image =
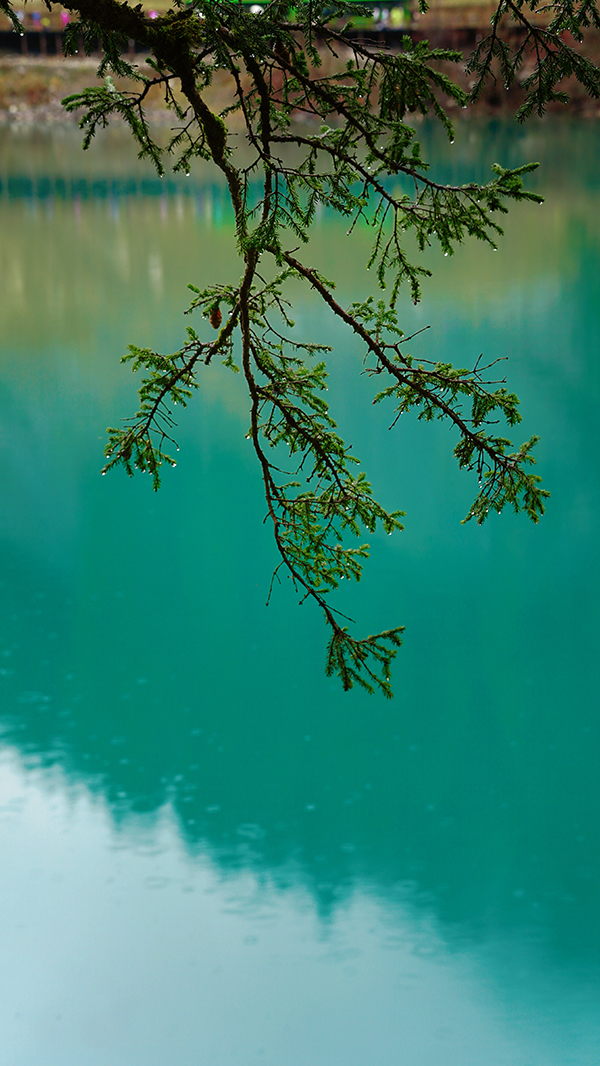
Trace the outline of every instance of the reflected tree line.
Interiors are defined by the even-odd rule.
[[[69,786],[86,788],[106,802],[116,826],[135,836],[136,819],[159,818],[166,805],[173,811],[190,854],[208,854],[223,872],[250,869],[282,887],[304,884],[324,918],[358,886],[389,901],[408,899],[436,913],[451,938],[476,940],[524,926],[550,940],[559,956],[586,953],[598,947],[597,868],[584,842],[598,821],[598,800],[594,748],[598,726],[585,714],[560,748],[543,741],[542,728],[552,735],[552,725],[537,702],[526,678],[512,703],[485,713],[494,700],[478,675],[480,698],[451,691],[458,681],[449,677],[450,703],[423,678],[417,698],[374,708],[361,697],[345,700],[333,692],[306,693],[298,663],[296,680],[286,680],[284,667],[268,667],[284,650],[265,632],[254,632],[259,644],[251,644],[242,620],[233,651],[238,667],[232,672],[225,650],[206,656],[195,645],[203,633],[186,632],[186,608],[178,599],[183,632],[167,617],[158,644],[178,642],[178,657],[148,655],[148,643],[154,641],[152,597],[140,606],[149,631],[131,634],[122,624],[128,601],[123,571],[107,587],[76,593],[63,581],[52,587],[27,559],[28,588],[4,586],[2,632],[12,636],[1,645],[2,739],[30,769],[60,767]],[[241,620],[252,616],[252,602],[237,604]],[[211,629],[225,623],[213,613]]]

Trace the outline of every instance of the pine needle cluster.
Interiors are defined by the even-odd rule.
[[[311,600],[323,611],[330,632],[325,669],[349,689],[356,684],[391,695],[390,669],[402,637],[400,625],[360,639],[331,604],[331,594],[343,579],[359,580],[369,547],[361,538],[379,527],[390,533],[401,529],[402,511],[385,509],[374,498],[368,478],[338,432],[327,398],[327,347],[297,338],[285,289],[291,280],[301,280],[364,346],[367,376],[378,384],[373,402],[393,404],[393,423],[413,410],[424,421],[444,419],[456,430],[454,453],[460,467],[474,472],[479,486],[466,520],[482,521],[508,506],[538,522],[548,494],[530,469],[535,436],[516,448],[497,428],[498,420],[511,430],[520,422],[517,397],[480,362],[468,369],[412,357],[398,319],[397,299],[403,285],[418,302],[427,272],[418,254],[435,243],[448,255],[469,236],[493,245],[502,232],[499,220],[513,202],[542,200],[524,186],[534,163],[512,170],[495,164],[487,184],[442,185],[432,179],[417,136],[413,115],[433,115],[453,140],[453,129],[443,101],[467,107],[470,97],[441,70],[462,60],[460,53],[413,42],[408,34],[395,52],[353,38],[346,30],[356,5],[336,0],[271,0],[259,15],[232,0],[175,0],[167,15],[152,19],[127,0],[60,0],[75,16],[65,36],[66,53],[103,46],[99,74],[104,83],[66,98],[65,108],[79,114],[86,149],[99,129],[117,116],[127,123],[140,152],[162,175],[168,167],[187,174],[197,158],[209,161],[224,174],[234,214],[240,277],[194,290],[190,309],[204,324],[188,329],[184,345],[170,356],[132,346],[126,358],[142,376],[139,409],[131,419],[109,431],[104,472],[117,465],[149,473],[158,489],[163,464],[173,465],[174,405],[185,406],[200,385],[203,368],[215,359],[244,378],[248,395],[249,433],[263,483],[267,512],[280,558],[277,570],[289,574],[301,600]],[[544,8],[553,14],[541,28],[536,3],[500,0],[488,37],[478,45],[468,64],[475,77],[473,100],[491,77],[510,87],[528,60],[520,120],[566,97],[560,82],[574,74],[594,98],[600,96],[600,70],[564,40],[567,32],[580,43],[588,27],[600,28],[600,17],[594,3],[561,0]],[[311,265],[308,244],[312,223],[323,205],[346,218],[349,234],[359,221],[373,232],[369,262],[386,299],[368,297],[345,308],[335,297],[335,285]],[[167,144],[155,140],[145,109],[149,91],[160,85],[174,120]],[[227,72],[232,102],[218,114],[206,101],[215,70]],[[125,58],[130,39],[148,52],[150,75]],[[232,111],[240,115],[247,145],[241,153],[227,132]],[[509,45],[510,21],[522,29],[518,46]],[[135,88],[118,90],[114,77],[129,77]],[[14,16],[10,0],[0,0],[0,9]],[[337,61],[324,70],[326,52]]]

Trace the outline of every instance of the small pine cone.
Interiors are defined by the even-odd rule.
[[[215,330],[219,328],[221,324],[222,320],[222,313],[218,304],[211,309],[209,320],[211,325]]]

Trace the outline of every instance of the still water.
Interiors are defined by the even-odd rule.
[[[338,598],[365,630],[404,622],[408,630],[395,667],[395,701],[342,691],[323,675],[325,633],[320,618],[284,584],[264,606],[275,557],[246,436],[248,412],[240,382],[216,365],[207,369],[203,392],[180,420],[178,465],[155,496],[146,478],[99,477],[105,427],[134,410],[135,382],[118,361],[129,341],[173,349],[181,343],[187,282],[231,279],[231,223],[222,189],[206,175],[158,184],[115,133],[84,157],[73,132],[2,132],[0,185],[1,379],[0,831],[1,875],[0,1029],[5,1066],[249,1066],[597,1066],[600,1056],[599,656],[599,364],[600,130],[589,123],[519,128],[493,124],[463,126],[438,173],[446,179],[483,175],[491,162],[543,161],[534,186],[548,195],[546,205],[516,208],[499,252],[469,245],[453,259],[431,256],[436,272],[418,309],[403,305],[405,328],[433,327],[413,343],[413,354],[466,364],[508,356],[509,384],[522,398],[524,419],[517,441],[540,432],[539,469],[553,496],[539,528],[506,514],[480,529],[460,525],[476,486],[454,468],[449,430],[410,422],[389,432],[392,413],[373,407],[358,348],[334,333],[317,303],[295,294],[298,329],[339,344],[331,372],[339,391],[334,412],[386,505],[407,510],[405,533],[375,539],[363,584]],[[354,257],[336,220],[321,218],[309,255],[338,281],[344,301],[360,295],[366,236],[357,230]]]

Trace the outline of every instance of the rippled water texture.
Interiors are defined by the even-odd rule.
[[[0,1028],[6,1066],[532,1066],[596,1066],[599,1060],[598,609],[599,192],[600,132],[593,124],[543,126],[464,125],[436,172],[444,181],[485,175],[490,164],[543,160],[534,187],[547,193],[547,205],[515,208],[499,252],[470,244],[450,260],[431,253],[435,274],[418,309],[402,303],[404,328],[433,327],[410,344],[413,354],[467,365],[499,358],[524,406],[516,443],[539,432],[538,468],[553,495],[539,528],[506,513],[480,529],[460,525],[477,486],[454,468],[452,435],[444,426],[408,422],[388,432],[393,413],[371,405],[374,383],[360,375],[363,352],[334,330],[317,303],[294,291],[294,316],[303,335],[338,345],[332,364],[334,414],[367,468],[384,503],[408,511],[403,535],[375,538],[364,582],[337,599],[364,631],[404,622],[407,635],[395,667],[395,701],[343,692],[323,674],[325,632],[320,617],[283,582],[265,608],[274,555],[248,441],[246,403],[241,382],[217,365],[207,369],[201,394],[180,420],[178,465],[155,497],[146,477],[99,476],[105,428],[133,410],[135,381],[118,360],[129,341],[174,350],[183,338],[187,282],[228,281],[239,274],[223,190],[206,174],[161,184],[142,168],[125,140],[114,134],[82,156],[75,134],[0,134],[1,337],[0,890],[2,925]],[[342,302],[361,295],[368,234],[346,241],[345,227],[324,214],[307,257],[337,278]],[[443,150],[437,135],[425,129],[428,150]]]

